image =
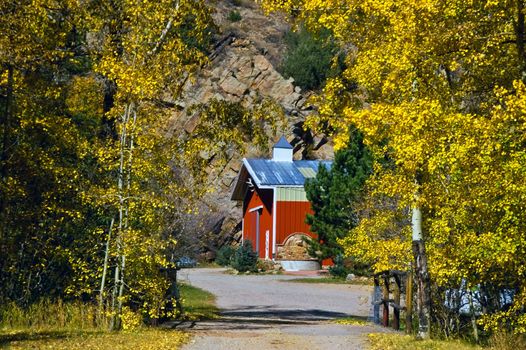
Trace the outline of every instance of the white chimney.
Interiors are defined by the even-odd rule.
[[[273,156],[272,160],[275,161],[281,161],[292,162],[293,160],[293,147],[288,143],[286,139],[282,136],[278,142],[274,145],[273,150]]]

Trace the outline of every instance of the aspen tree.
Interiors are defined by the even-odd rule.
[[[328,28],[347,52],[347,69],[338,77],[329,80],[318,98],[319,114],[306,123],[314,128],[328,124],[338,131],[336,146],[341,147],[345,142],[345,131],[350,123],[357,126],[365,135],[365,141],[374,152],[378,163],[368,185],[371,197],[387,196],[395,200],[400,211],[410,208],[414,220],[415,242],[424,243],[431,281],[446,288],[459,288],[465,280],[471,288],[480,288],[484,310],[489,313],[480,319],[485,328],[497,329],[501,325],[510,325],[514,332],[525,332],[524,313],[519,311],[524,305],[523,269],[511,267],[521,263],[524,244],[521,204],[515,198],[522,198],[525,164],[522,150],[517,148],[524,120],[519,111],[523,111],[525,58],[525,27],[524,4],[523,0],[480,2],[429,0],[424,1],[338,0],[267,0],[262,2],[265,9],[283,11],[313,30]],[[362,255],[372,261],[374,269],[407,266],[407,253],[411,251],[411,232],[407,230],[388,230],[397,211],[374,209],[377,218],[367,218],[342,241],[347,252]],[[514,294],[512,311],[506,311],[509,306],[498,302],[499,294],[507,290]],[[418,299],[425,305],[428,293],[417,285]],[[348,89],[347,81],[356,81],[359,87],[354,93]],[[422,282],[428,278],[426,272],[415,266]],[[422,319],[420,329],[425,332],[426,322]],[[375,246],[377,254],[364,251]],[[424,252],[421,246],[413,252],[420,254]],[[387,159],[392,160],[390,166],[381,163]],[[386,251],[391,258],[382,258]],[[419,257],[415,263],[425,263]],[[506,266],[503,261],[514,261]]]

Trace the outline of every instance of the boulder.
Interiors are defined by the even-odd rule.
[[[351,273],[346,276],[346,281],[351,281],[355,280],[356,276],[353,274]]]

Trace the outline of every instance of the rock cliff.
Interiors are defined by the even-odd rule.
[[[173,102],[180,107],[172,121],[172,128],[191,133],[198,122],[196,115],[188,115],[187,111],[190,106],[215,99],[239,102],[246,106],[256,102],[263,98],[271,98],[282,106],[287,116],[288,129],[285,136],[294,147],[295,158],[303,158],[307,156],[322,159],[332,158],[332,147],[324,146],[327,141],[324,137],[315,137],[302,129],[304,118],[313,111],[307,103],[310,92],[303,92],[299,87],[295,86],[292,78],[286,79],[275,69],[280,64],[284,50],[283,36],[290,29],[286,22],[278,16],[265,16],[254,2],[246,1],[236,5],[227,1],[215,3],[214,20],[219,29],[218,38],[211,54],[210,61],[193,81],[188,81],[184,88],[182,98]],[[204,225],[203,231],[206,236],[200,241],[206,244],[198,248],[210,258],[219,246],[239,240],[241,211],[240,206],[230,200],[231,188],[240,168],[242,158],[254,156],[249,149],[248,154],[232,154],[227,165],[210,179],[210,187],[215,191],[206,197],[201,204],[201,221]],[[230,22],[227,18],[230,11],[237,11],[242,19],[237,22]]]

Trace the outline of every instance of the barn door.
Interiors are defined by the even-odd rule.
[[[259,207],[257,207],[250,210],[250,214],[251,228],[254,230],[253,235],[255,242],[251,242],[253,243],[253,248],[257,253],[259,258],[260,254],[261,226],[260,224],[261,220],[262,206]]]

